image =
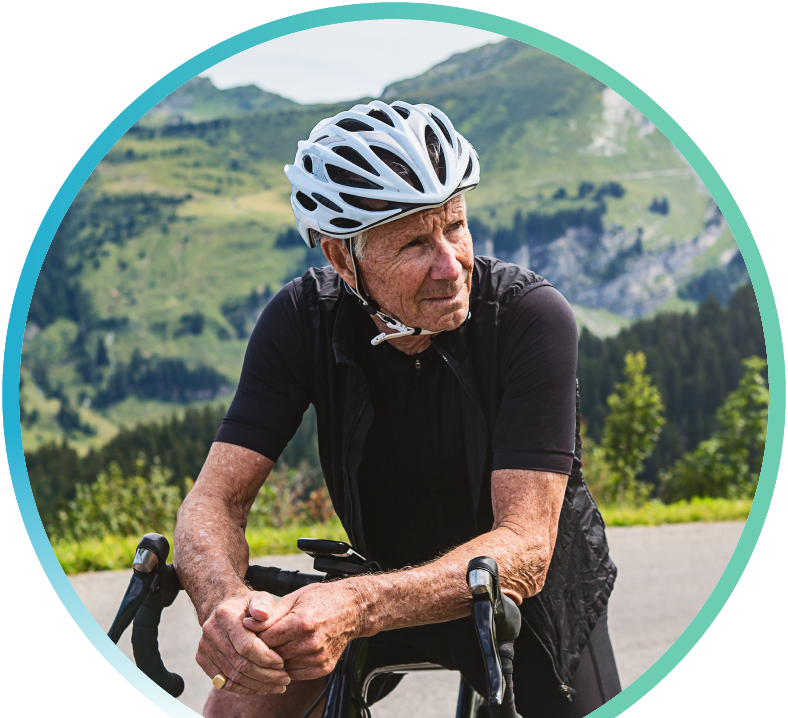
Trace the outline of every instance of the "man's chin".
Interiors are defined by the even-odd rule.
[[[430,331],[439,332],[451,331],[461,326],[467,317],[468,311],[468,304],[463,302],[458,305],[455,309],[451,309],[441,315],[434,318],[425,317],[425,320],[419,326]]]

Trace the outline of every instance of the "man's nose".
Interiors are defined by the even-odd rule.
[[[432,280],[457,281],[462,274],[463,266],[458,258],[459,247],[448,242],[442,237],[435,241],[434,246],[433,258],[430,276]]]

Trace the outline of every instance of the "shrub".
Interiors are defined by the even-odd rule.
[[[153,531],[163,533],[172,531],[181,501],[181,488],[168,484],[172,473],[161,468],[156,460],[149,469],[141,456],[133,476],[125,476],[116,462],[111,463],[107,471],[100,473],[93,485],[77,484],[75,498],[67,503],[67,507],[58,512],[54,531],[55,537],[77,542],[109,536],[141,535]]]

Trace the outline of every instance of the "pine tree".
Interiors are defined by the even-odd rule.
[[[620,503],[634,503],[648,492],[637,480],[638,474],[642,471],[646,458],[652,453],[665,420],[663,415],[664,407],[660,394],[649,376],[645,374],[646,358],[642,352],[628,352],[625,357],[624,381],[616,385],[616,389],[608,398],[609,414],[606,421],[601,446],[604,453],[604,459],[610,471],[607,490],[611,497]]]
[[[767,362],[754,355],[742,361],[744,373],[736,389],[728,395],[716,413],[717,431],[661,474],[660,494],[667,502],[699,496],[734,498],[753,495],[758,481],[763,457],[768,417],[768,389],[762,374]]]

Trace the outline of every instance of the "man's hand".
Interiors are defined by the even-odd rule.
[[[292,680],[310,680],[324,676],[331,672],[350,640],[362,635],[363,602],[357,590],[346,580],[325,584],[313,584],[285,597],[272,607],[256,597],[266,594],[256,594],[249,604],[249,617],[242,622],[246,628],[259,634],[260,639],[284,659],[284,666]]]
[[[256,616],[268,618],[275,603],[273,597],[266,593],[256,593],[246,589],[220,603],[203,625],[203,634],[199,644],[196,661],[211,679],[221,672],[229,679],[223,690],[242,695],[252,695],[266,693],[283,693],[291,679],[283,668],[284,662],[281,656],[272,650],[253,632],[244,627],[244,619],[249,613],[250,604],[254,602]]]

